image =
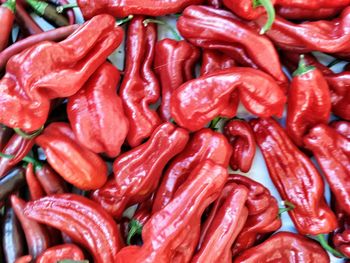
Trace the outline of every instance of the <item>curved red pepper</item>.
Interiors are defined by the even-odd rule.
[[[334,7],[326,8],[322,7],[315,9],[309,9],[294,7],[288,7],[278,6],[276,9],[277,14],[282,17],[289,20],[313,20],[330,19],[335,17],[336,16],[341,12],[342,8],[332,8]]]
[[[309,158],[296,147],[281,126],[274,119],[257,119],[250,121],[255,133],[255,138],[264,157],[270,176],[282,199],[290,202],[296,207],[288,213],[297,229],[301,234],[315,235],[328,233],[337,227],[336,219],[334,214],[327,205],[324,198],[324,183],[321,176]]]
[[[119,82],[120,74],[118,70],[111,64],[106,62],[100,66],[86,83],[83,88],[74,95],[68,99],[67,112],[70,123],[76,137],[81,144],[90,150],[96,153],[105,153],[110,157],[115,157],[120,154],[120,149],[127,135],[129,125],[123,109],[122,101],[116,93],[116,88]]]
[[[164,123],[155,130],[149,140],[145,143],[119,156],[113,163],[114,178],[110,179],[105,186],[93,192],[92,198],[99,203],[112,215],[117,218],[120,218],[125,209],[129,206],[146,200],[156,189],[165,166],[169,161],[172,158],[183,150],[188,140],[189,136],[187,131],[181,128],[177,128],[170,123]]]
[[[154,130],[160,125],[161,121],[157,113],[148,107],[159,99],[160,95],[159,83],[153,71],[153,63],[155,48],[155,43],[157,39],[156,25],[151,23],[146,26],[143,25],[144,17],[139,17],[133,18],[128,27],[126,45],[126,55],[124,77],[119,92],[121,98],[123,102],[125,113],[129,121],[129,132],[127,136],[128,144],[132,147],[138,146],[151,135]]]
[[[7,64],[5,76],[0,81],[0,95],[2,99],[2,107],[0,107],[0,122],[10,127],[19,128],[27,132],[36,130],[43,126],[48,116],[51,100],[57,98],[70,96],[77,92],[95,71],[118,46],[122,42],[123,32],[121,28],[115,26],[115,19],[108,15],[101,15],[95,17],[81,26],[68,38],[58,43],[48,42],[42,42],[31,47],[12,57]]]
[[[335,121],[330,124],[338,133],[342,135],[348,139],[350,139],[350,122],[348,121]]]
[[[206,161],[198,165],[191,173],[187,180],[178,190],[172,201],[166,206],[154,214],[144,227],[142,233],[143,244],[141,247],[131,246],[124,248],[118,253],[117,262],[149,262],[166,263],[175,261],[178,262],[190,262],[199,239],[201,217],[206,207],[218,197],[227,178],[227,169],[210,161]]]
[[[46,195],[59,194],[67,192],[66,186],[64,181],[49,165],[45,163],[42,167],[35,167],[35,174],[46,194]]]
[[[109,215],[100,206],[86,198],[75,194],[60,194],[42,198],[33,202],[28,202],[25,208],[24,212],[26,216],[41,223],[54,227],[69,235],[75,242],[82,245],[89,250],[93,257],[95,263],[105,263],[116,262],[116,255],[123,245],[117,225]]]
[[[254,134],[249,124],[243,120],[235,119],[227,123],[224,128],[224,133],[226,137],[229,141],[233,148],[233,153],[230,160],[230,165],[233,170],[240,170],[245,173],[249,171],[251,167],[255,154],[256,150],[256,146],[254,138]]]
[[[229,95],[237,88],[239,91],[241,101],[248,111],[260,117],[268,117],[274,115],[281,116],[286,99],[282,89],[277,85],[273,78],[261,71],[249,68],[233,68],[216,72],[185,83],[175,91],[171,100],[171,114],[177,124],[192,131],[198,130],[205,126],[208,122],[218,116],[229,103],[230,99]]]
[[[61,261],[62,260],[84,260],[84,255],[81,249],[77,246],[73,244],[63,244],[65,245],[61,245],[53,247],[52,247],[46,250],[37,258],[36,263],[56,263]]]
[[[7,46],[10,35],[14,21],[15,17],[14,13],[15,13],[16,4],[16,0],[7,0],[4,4],[0,5],[0,19],[1,23],[0,34],[0,53]]]
[[[107,179],[107,166],[101,158],[96,154],[85,148],[76,141],[76,138],[69,124],[56,122],[47,126],[41,135],[36,138],[36,143],[43,148],[47,158],[47,160],[54,170],[64,178],[68,182],[80,189],[85,190],[97,189],[103,186]]]
[[[45,196],[44,190],[43,189],[40,183],[36,177],[34,173],[33,163],[28,163],[26,170],[26,179],[29,190],[31,200],[36,200],[41,198]]]
[[[31,263],[33,259],[32,256],[28,255],[24,256],[23,256],[17,259],[16,259],[15,263]]]

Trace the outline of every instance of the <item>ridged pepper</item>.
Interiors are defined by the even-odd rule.
[[[34,168],[32,163],[28,163],[27,167],[26,168],[26,180],[28,187],[30,195],[30,199],[32,200],[36,200],[41,198],[45,196],[46,195],[39,181],[36,177],[34,172]]]
[[[298,69],[293,74],[293,78],[290,87],[288,97],[287,117],[286,122],[286,130],[289,136],[297,146],[303,146],[303,137],[313,126],[321,123],[323,124],[327,124],[330,117],[331,109],[331,99],[328,85],[326,80],[323,76],[321,71],[312,66],[308,66],[302,57],[301,57]]]
[[[190,130],[195,131],[201,129],[210,121],[219,115],[227,106],[230,102],[230,95],[235,89],[239,89],[239,96],[242,103],[249,112],[260,117],[268,117],[274,115],[281,117],[286,99],[281,87],[277,85],[273,78],[261,71],[249,68],[233,68],[212,73],[187,82],[178,88],[173,94],[171,101],[171,114],[177,124]]]
[[[251,167],[255,154],[256,150],[256,146],[254,138],[254,134],[249,124],[243,120],[235,119],[230,121],[225,125],[224,129],[224,133],[226,137],[229,141],[233,149],[233,153],[230,160],[230,165],[233,170],[240,170],[245,173],[249,171]]]
[[[345,211],[341,209],[337,203],[336,202],[333,208],[337,217],[338,225],[339,226],[332,234],[332,240],[334,245],[336,249],[342,253],[346,257],[350,258],[350,216]],[[332,201],[334,201],[333,198]]]
[[[129,132],[127,136],[127,142],[132,147],[138,146],[146,139],[151,136],[152,132],[160,125],[161,121],[156,111],[149,108],[149,106],[157,101],[160,96],[160,91],[159,84],[153,69],[153,64],[155,48],[155,44],[157,39],[157,33],[155,24],[151,23],[146,26],[143,25],[144,17],[134,17],[128,27],[126,39],[125,67],[123,80],[119,92],[121,98],[123,102],[125,113],[129,121]]]
[[[67,234],[77,243],[87,248],[93,257],[95,263],[107,263],[116,262],[116,255],[123,245],[117,225],[107,212],[94,202],[84,197],[73,194],[59,194],[40,199],[32,202],[28,202],[24,211],[25,215],[31,219],[56,228]]]
[[[276,50],[272,43],[267,37],[260,35],[247,25],[238,19],[229,12],[224,10],[218,10],[214,8],[203,6],[190,6],[184,10],[177,23],[179,31],[183,37],[196,46],[208,49],[215,49],[223,52],[229,55],[242,66],[247,66],[259,69],[269,74],[281,85],[285,88],[288,86],[288,80],[282,70],[281,64]]]
[[[322,249],[322,247],[315,242],[298,234],[287,232],[279,232],[268,239],[259,245],[244,251],[244,252],[233,260],[233,263],[251,263],[262,262],[266,263],[281,262],[308,262],[329,263],[330,261],[328,254]]]
[[[93,192],[92,197],[95,201],[99,203],[112,215],[117,218],[120,218],[127,207],[146,200],[156,190],[164,168],[171,158],[172,158],[183,150],[188,140],[189,136],[187,131],[181,128],[177,128],[170,123],[164,123],[155,130],[149,140],[145,143],[121,155],[114,161],[113,166],[114,178],[112,178],[101,188]]]
[[[173,91],[177,89],[180,85],[189,80],[194,78],[194,72],[195,66],[200,54],[198,49],[186,41],[178,41],[170,39],[164,39],[157,42],[155,48],[154,70],[158,76],[161,88],[161,102],[159,110],[159,114],[163,121],[168,121],[171,119],[170,108],[170,101]]]
[[[350,139],[350,122],[348,121],[335,121],[330,124],[338,133],[342,135],[348,139]]]
[[[287,7],[279,6],[275,8],[278,15],[288,20],[314,20],[329,19],[333,18],[339,14],[341,12],[342,8],[327,8],[307,9],[295,7]]]
[[[46,250],[37,258],[36,263],[55,263],[60,262],[63,260],[84,260],[84,255],[81,249],[77,246],[73,244],[66,244],[62,245],[56,246],[50,248]]]
[[[248,210],[245,205],[248,195],[249,190],[244,186],[231,183],[232,188],[228,195],[217,210],[216,214],[207,231],[200,248],[191,261],[192,263],[231,262],[232,260],[232,256],[231,247],[244,225],[248,215]]]
[[[177,190],[176,194],[171,202],[159,211],[154,214],[144,227],[142,233],[143,244],[141,247],[135,246],[130,246],[122,249],[118,254],[117,259],[119,263],[128,262],[140,263],[147,262],[167,263],[170,262],[190,262],[196,247],[200,233],[200,225],[201,217],[206,207],[218,197],[227,178],[227,169],[210,161],[207,161],[200,164],[196,167],[183,185]]]
[[[12,29],[15,18],[16,2],[16,0],[7,0],[4,4],[0,5],[0,19],[1,23],[0,34],[0,52],[4,49],[5,49],[8,43]]]
[[[350,140],[339,134],[332,128],[323,124],[319,124],[311,129],[308,134],[304,138],[304,143],[306,148],[312,151],[312,152],[315,157],[329,184],[333,194],[340,208],[342,209],[350,215]]]
[[[124,112],[122,102],[116,92],[117,86],[120,79],[120,72],[111,64],[105,61],[96,71],[84,85],[82,89],[68,99],[67,112],[70,123],[77,139],[83,146],[96,153],[105,153],[110,157],[115,157],[120,153],[120,149],[127,135],[129,124]]]
[[[44,150],[48,162],[56,172],[62,176],[66,181],[72,184],[76,187],[83,190],[90,190],[99,188],[103,186],[107,179],[107,166],[103,160],[96,154],[85,148],[77,142],[76,138],[68,123],[56,122],[47,126],[41,135],[36,138],[36,143]]]
[[[194,168],[202,162],[206,160],[210,160],[217,164],[221,165],[224,167],[228,167],[229,162],[232,150],[227,140],[222,134],[207,128],[202,129],[202,130],[195,132],[184,150],[172,160],[164,174],[154,199],[152,213],[157,212],[166,206],[174,197],[176,191],[187,179]]]
[[[80,27],[68,38],[58,43],[45,41],[37,44],[12,57],[7,64],[6,73],[0,81],[0,94],[1,98],[0,117],[0,122],[9,127],[15,128],[19,128],[27,132],[35,131],[44,125],[48,115],[50,106],[50,102],[52,99],[70,96],[77,92],[94,72],[119,45],[123,37],[123,32],[121,28],[115,26],[115,19],[108,15],[99,15],[84,24]]]
[[[251,121],[256,140],[264,157],[270,176],[282,199],[291,203],[296,207],[292,210],[288,212],[297,230],[302,234],[316,235],[328,233],[337,227],[336,219],[334,214],[327,205],[324,198],[324,183],[321,176],[309,158],[296,147],[281,126],[272,118],[266,119],[256,119]]]

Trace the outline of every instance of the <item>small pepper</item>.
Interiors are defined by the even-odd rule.
[[[65,245],[61,245],[49,248],[46,250],[37,258],[36,263],[57,263],[68,259],[74,261],[84,260],[84,255],[81,249],[77,246],[73,244],[63,244]]]
[[[26,181],[29,189],[30,197],[31,200],[36,200],[41,198],[45,196],[45,193],[40,183],[36,177],[34,173],[34,168],[32,163],[30,163],[27,165],[26,172]]]
[[[7,0],[4,4],[0,5],[0,19],[1,23],[0,34],[0,52],[7,47],[8,42],[12,29],[15,17],[16,5],[16,0]]]
[[[14,168],[8,172],[5,176],[0,179],[0,201],[5,201],[7,197],[20,188],[25,185],[25,172],[23,168],[19,167],[15,168]]]
[[[35,168],[35,175],[40,183],[46,194],[47,195],[60,194],[65,193],[67,192],[67,188],[65,183],[63,179],[53,170],[49,164],[46,163],[39,167],[37,165]]]
[[[333,121],[330,125],[340,134],[347,138],[348,139],[350,139],[350,122],[348,121]]]

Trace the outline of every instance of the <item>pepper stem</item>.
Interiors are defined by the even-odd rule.
[[[281,214],[282,214],[289,211],[293,210],[295,207],[295,205],[288,201],[284,201],[284,203],[285,207],[283,208],[279,208],[279,212],[278,215],[281,216]]]
[[[15,13],[16,9],[16,0],[8,0],[0,6],[5,7],[9,9],[14,13]]]
[[[129,228],[130,228],[127,238],[127,245],[130,245],[131,243],[131,239],[137,234],[141,235],[143,226],[140,222],[134,219],[132,219],[129,224]]]
[[[217,126],[219,122],[223,119],[225,118],[217,117],[213,119],[210,124],[209,128],[214,130],[218,130],[218,127]]]
[[[320,235],[315,236],[316,239],[321,245],[324,249],[332,254],[337,257],[344,258],[345,256],[341,253],[330,246],[326,240],[324,235],[322,234],[318,234]]]
[[[128,22],[128,21],[132,20],[134,16],[133,15],[129,15],[129,16],[123,19],[119,20],[118,19],[116,23],[117,25],[118,26],[119,26],[123,24]]]
[[[276,14],[274,7],[270,0],[252,0],[253,2],[253,8],[260,7],[258,6],[263,6],[265,9],[267,13],[268,17],[267,21],[260,31],[260,34],[265,34],[272,26],[275,20]]]
[[[21,160],[27,163],[31,163],[33,164],[35,168],[41,169],[44,166],[41,163],[32,157],[28,156],[26,156]],[[7,154],[3,154],[5,153],[0,152],[0,157],[11,159],[15,158],[15,155]]]
[[[63,5],[56,7],[56,12],[60,14],[64,12],[64,10],[69,9],[80,7],[76,4],[78,3],[71,3],[69,4]]]
[[[32,7],[35,12],[42,16],[43,14],[44,16],[45,11],[46,7],[47,9],[48,3],[42,1],[32,0],[26,0],[27,3]]]
[[[144,26],[146,26],[150,23],[153,23],[163,25],[169,29],[172,33],[175,39],[175,40],[180,41],[181,41],[181,38],[177,31],[167,23],[163,21],[154,19],[145,19],[143,22]]]
[[[293,77],[298,76],[304,75],[310,71],[315,70],[315,68],[316,67],[307,65],[303,53],[301,56],[300,54],[300,59],[299,64],[297,70],[293,73]]]
[[[32,139],[39,135],[42,131],[43,131],[44,127],[43,125],[42,127],[33,133],[32,134],[28,134],[24,132],[19,128],[14,128],[14,131],[19,135],[24,138],[30,140],[28,139]]]

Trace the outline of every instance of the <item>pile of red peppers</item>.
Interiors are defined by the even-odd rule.
[[[76,4],[65,0],[0,0],[0,227],[0,262],[11,263],[131,263],[274,263],[328,263],[337,259],[350,260],[350,66],[350,0],[116,0],[78,0]],[[258,156],[263,158],[274,189],[264,185],[265,180],[254,180]],[[294,232],[286,232],[283,227],[287,212],[294,227]],[[114,54],[124,53],[124,67],[117,68]],[[54,28],[44,32],[34,13]],[[86,21],[77,24],[76,13],[79,9]],[[324,192],[329,187],[332,200]],[[176,28],[167,22],[176,20]]]

